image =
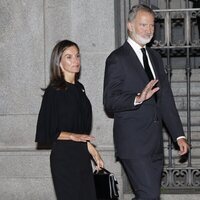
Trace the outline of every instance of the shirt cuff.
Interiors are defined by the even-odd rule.
[[[184,138],[182,139],[186,139],[186,137],[185,136],[180,136],[177,138],[177,142],[178,140]]]
[[[142,102],[138,102],[140,103],[136,102],[136,97],[134,101],[134,106],[136,106],[142,104]]]
[[[134,100],[134,106],[136,106],[142,104],[144,102],[136,102],[136,99],[137,95]],[[140,93],[136,94],[139,95],[140,95]]]

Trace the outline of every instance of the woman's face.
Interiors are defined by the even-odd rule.
[[[65,50],[62,55],[61,59],[60,64],[61,69],[64,74],[74,74],[79,72],[80,70],[80,56],[79,51],[76,46],[72,46],[65,49]]]

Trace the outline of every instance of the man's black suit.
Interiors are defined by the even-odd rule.
[[[146,49],[148,52],[156,77],[159,81],[157,85],[160,89],[156,94],[157,98],[157,102],[153,96],[139,105],[134,105],[134,100],[137,94],[141,92],[149,81],[143,67],[134,51],[127,41],[123,46],[112,52],[106,61],[104,85],[104,105],[107,112],[114,114],[114,139],[116,154],[122,161],[129,160],[125,165],[139,164],[134,167],[137,171],[133,172],[139,176],[145,176],[144,173],[149,173],[152,180],[142,180],[143,181],[151,181],[154,185],[154,179],[160,179],[163,163],[163,149],[162,126],[162,121],[164,122],[170,133],[174,141],[176,141],[177,137],[184,135],[182,126],[175,104],[169,82],[165,73],[161,56],[154,50],[147,47]],[[149,170],[152,161],[158,161],[156,164],[155,170]],[[124,166],[130,179],[133,173],[127,169],[127,166]],[[130,160],[134,161],[129,164]],[[156,190],[159,190],[159,185]]]

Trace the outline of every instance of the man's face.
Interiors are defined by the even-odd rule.
[[[154,17],[151,13],[143,11],[139,11],[136,16],[134,20],[130,22],[128,22],[128,29],[130,33],[130,37],[141,46],[143,46],[150,42],[153,36],[154,32]]]

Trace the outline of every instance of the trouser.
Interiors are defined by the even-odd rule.
[[[138,158],[140,159],[121,159],[121,162],[128,177],[131,186],[134,191],[135,195],[135,199],[140,200],[159,200],[160,198],[160,191],[161,177],[163,166],[163,159],[142,158]]]

